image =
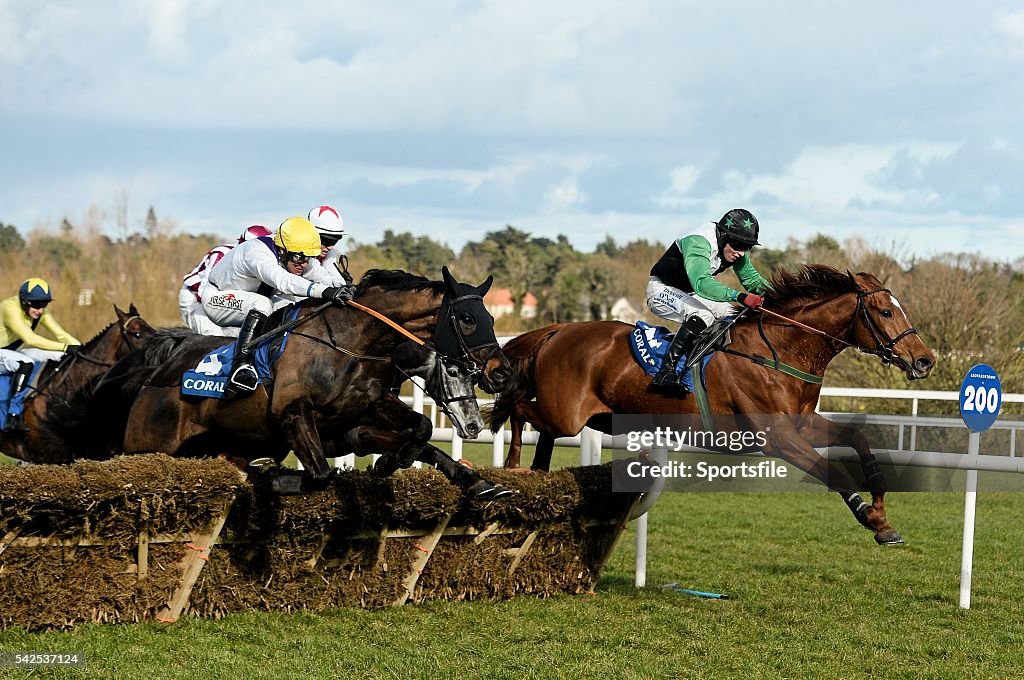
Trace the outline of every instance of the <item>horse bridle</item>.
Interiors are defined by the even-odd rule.
[[[471,401],[477,399],[471,388],[469,395],[454,396],[449,389],[444,377],[448,370],[449,364],[457,370],[466,370],[463,365],[437,352],[435,361],[433,383],[439,385],[441,396],[440,401],[434,400],[438,407],[453,424],[457,419],[449,405],[462,401]],[[466,372],[470,379],[470,385],[475,384],[475,372]]]
[[[768,340],[764,332],[762,323],[763,315],[768,314],[802,329],[819,335],[863,353],[878,356],[885,365],[895,365],[905,371],[913,371],[908,361],[895,354],[895,345],[909,334],[918,334],[917,330],[912,326],[891,340],[867,312],[864,301],[868,296],[883,292],[892,295],[889,289],[881,287],[870,291],[858,291],[857,306],[851,318],[851,326],[846,336],[852,339],[858,318],[863,318],[863,322],[876,346],[874,349],[866,349],[849,340],[839,338],[785,316],[764,308],[758,308],[762,315],[758,320],[759,332],[777,359],[774,348]]]
[[[449,301],[446,321],[451,328],[457,341],[461,357],[452,357],[441,355],[450,362],[458,365],[472,377],[474,383],[483,369],[472,359],[472,353],[489,348],[499,348],[498,341],[483,343],[470,348],[459,328],[455,312],[456,304],[469,300],[478,300],[483,305],[483,297],[479,294],[467,294],[455,298]],[[437,343],[437,330],[435,330],[435,346]]]
[[[918,334],[917,330],[912,326],[895,337],[890,339],[873,318],[868,313],[864,303],[865,298],[874,294],[884,292],[891,296],[891,290],[882,287],[869,291],[859,292],[857,308],[854,315],[855,319],[858,314],[862,317],[876,347],[873,351],[857,347],[860,351],[878,356],[882,360],[883,366],[893,364],[906,371],[913,371],[912,366],[904,359],[895,354],[895,345],[905,337],[911,334]],[[854,331],[851,323],[850,337]]]
[[[470,347],[460,331],[455,314],[455,305],[466,300],[483,300],[480,294],[468,294],[449,301],[447,319],[456,337],[461,357],[450,357],[436,349],[435,373],[434,380],[440,380],[443,397],[439,405],[443,412],[452,420],[452,415],[447,405],[454,402],[475,399],[475,394],[453,397],[447,388],[440,373],[447,370],[448,366],[454,366],[466,373],[474,384],[482,370],[471,357],[471,352],[490,347],[499,347],[497,341]],[[322,313],[335,303],[327,302],[315,308],[312,313],[295,319],[282,326],[270,330],[251,341],[255,345],[277,335],[290,332],[331,348],[353,358],[363,360],[387,360],[387,357],[358,354],[339,346],[333,334],[333,330]],[[421,345],[425,343],[382,314],[350,300],[347,305],[369,314]],[[323,320],[330,342],[317,337],[293,329],[318,316]],[[434,344],[437,348],[437,326],[434,333],[435,340]],[[396,366],[397,370],[410,377],[408,373]]]
[[[133,315],[126,318],[120,325],[120,331],[123,338],[128,346],[130,351],[134,351],[138,348],[132,341],[132,336],[137,340],[141,340],[142,336],[142,331],[129,332],[128,327],[130,323],[137,320],[142,322],[141,315]]]

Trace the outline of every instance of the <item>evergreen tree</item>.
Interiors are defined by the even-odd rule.
[[[154,207],[150,205],[145,221],[145,232],[148,238],[152,239],[157,235],[158,229],[158,221],[155,212]]]
[[[21,252],[25,246],[24,240],[13,225],[5,225],[0,221],[0,252],[5,253]]]

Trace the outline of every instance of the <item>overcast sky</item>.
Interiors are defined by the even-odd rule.
[[[763,243],[774,247],[824,231],[840,240],[859,235],[875,246],[898,245],[921,257],[945,251],[977,251],[1002,261],[1024,256],[1024,5],[991,1],[810,2],[590,0],[291,2],[180,0],[113,2],[0,0],[0,220],[23,229],[80,217],[92,203],[110,211],[122,191],[134,220],[140,224],[149,205],[187,231],[235,235],[249,223],[275,224],[324,201],[339,207],[349,232],[363,243],[378,240],[386,228],[430,236],[455,248],[509,223],[538,235],[566,234],[577,248],[587,251],[606,237],[667,241],[733,207],[747,207],[761,220]]]

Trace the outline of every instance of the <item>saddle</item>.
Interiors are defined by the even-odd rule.
[[[235,343],[231,342],[208,353],[193,370],[187,371],[183,374],[181,384],[181,394],[190,396],[216,398],[220,399],[224,398],[224,390],[228,381],[236,347]],[[271,369],[283,353],[291,332],[287,330],[258,343],[253,353],[253,363],[259,376],[259,382],[269,391],[273,381]],[[290,313],[281,318],[281,325],[287,325]],[[296,308],[292,316],[298,315]]]
[[[684,361],[680,361],[687,369],[691,368],[704,356],[727,347],[732,343],[730,329],[737,319],[739,315],[730,315],[718,319],[701,333],[695,341],[689,357]]]
[[[14,377],[13,374],[0,375],[0,430],[7,428],[8,420],[13,416],[20,416],[24,409],[24,402],[39,382],[42,368],[46,362],[34,362],[32,373],[22,389],[16,395],[10,396],[10,385]]]

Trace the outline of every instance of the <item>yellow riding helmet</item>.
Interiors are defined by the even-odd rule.
[[[311,222],[304,218],[295,215],[283,221],[274,234],[273,241],[277,246],[287,252],[295,252],[310,256],[319,256],[321,252],[321,243],[319,234]]]

